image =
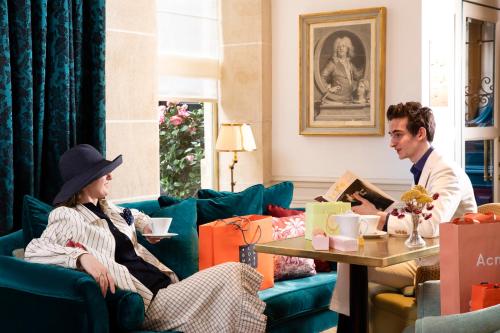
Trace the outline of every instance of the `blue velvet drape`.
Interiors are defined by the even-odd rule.
[[[105,19],[105,0],[0,0],[0,234],[19,228],[22,198],[26,193],[50,203],[61,185],[57,165],[60,155],[69,148],[78,143],[90,143],[104,154],[105,142],[105,79],[104,75]]]

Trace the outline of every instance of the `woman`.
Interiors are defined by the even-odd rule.
[[[114,294],[116,287],[139,293],[144,300],[145,310],[144,328],[151,330],[179,330],[185,332],[265,332],[266,318],[262,313],[266,305],[256,295],[263,277],[250,266],[238,263],[225,263],[199,272],[180,282],[174,273],[137,242],[136,230],[142,233],[151,233],[150,218],[136,210],[123,209],[113,205],[105,199],[109,191],[109,184],[112,179],[111,172],[122,163],[122,155],[111,161],[105,160],[93,146],[82,144],[74,147],[63,154],[58,164],[64,184],[52,203],[58,207],[51,212],[47,227],[40,238],[31,240],[26,249],[26,261],[51,264],[85,271],[93,277],[99,285],[104,296],[108,290]],[[155,244],[159,239],[149,237],[148,241]]]

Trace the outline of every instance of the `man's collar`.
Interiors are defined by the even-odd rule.
[[[410,171],[413,175],[415,184],[418,184],[419,179],[424,167],[427,160],[433,150],[432,146],[428,148],[428,149],[420,159],[411,167]]]

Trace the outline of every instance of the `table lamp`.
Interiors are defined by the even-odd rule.
[[[250,125],[243,123],[223,123],[220,128],[216,144],[216,150],[224,152],[234,152],[232,164],[229,166],[231,174],[231,192],[234,192],[234,187],[236,183],[234,180],[234,169],[235,165],[238,161],[237,152],[248,151],[253,151],[257,149]]]

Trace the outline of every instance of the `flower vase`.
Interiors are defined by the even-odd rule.
[[[405,245],[409,248],[417,248],[425,246],[426,244],[423,238],[419,235],[418,231],[418,227],[420,220],[420,216],[416,214],[412,214],[412,229],[408,238],[405,242]]]

